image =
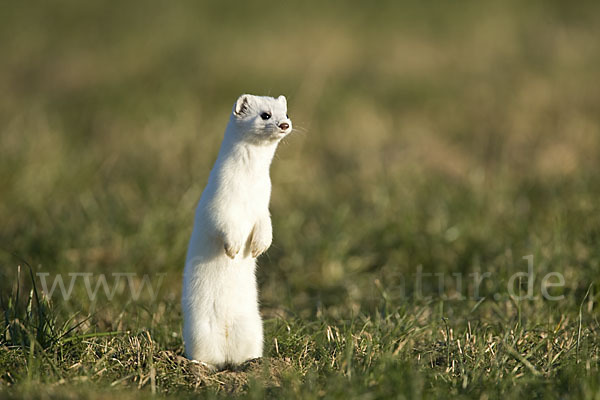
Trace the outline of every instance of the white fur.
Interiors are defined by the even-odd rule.
[[[182,303],[184,318],[183,338],[187,357],[217,367],[239,364],[247,360],[263,356],[263,328],[259,311],[254,259],[269,248],[272,240],[272,228],[268,207],[271,188],[269,168],[279,141],[292,130],[291,122],[287,116],[287,105],[284,95],[278,98],[241,95],[235,103],[224,136],[220,151],[196,210],[193,232],[189,244],[184,273]],[[266,111],[272,117],[264,121],[260,115]],[[290,125],[285,129],[279,128],[282,123]]]

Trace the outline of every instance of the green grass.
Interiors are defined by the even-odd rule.
[[[149,395],[276,398],[600,398],[600,324],[598,320],[600,273],[600,93],[596,88],[600,61],[600,8],[595,2],[432,2],[322,3],[311,1],[295,4],[133,1],[125,3],[63,1],[3,4],[0,19],[0,296],[4,322],[0,327],[0,398],[143,398]],[[265,357],[236,369],[212,373],[183,359],[180,299],[183,264],[194,210],[212,166],[233,101],[242,93],[287,95],[290,115],[299,131],[282,143],[272,167],[274,244],[259,260],[261,310],[265,321]],[[58,286],[51,297],[44,295],[41,272],[50,286],[58,274],[67,286],[74,276],[73,293],[65,300]],[[533,257],[533,298],[526,298],[528,279],[509,283],[514,274],[527,271],[528,256]],[[543,294],[545,275],[559,273],[565,282]],[[94,300],[87,296],[104,275],[110,292],[99,286]]]

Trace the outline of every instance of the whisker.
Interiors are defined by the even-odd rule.
[[[307,133],[308,131],[308,129],[301,126],[293,126],[293,127],[292,131],[294,132]]]

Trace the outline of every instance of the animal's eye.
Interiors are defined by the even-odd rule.
[[[289,115],[287,114],[286,113],[286,118],[289,119]]]
[[[267,120],[271,118],[271,114],[267,112],[264,112],[260,115],[263,120]]]

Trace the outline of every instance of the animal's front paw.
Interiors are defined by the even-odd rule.
[[[234,259],[236,255],[240,252],[241,248],[242,247],[240,243],[235,243],[227,241],[225,241],[224,246],[225,252],[229,258]]]
[[[270,244],[266,244],[262,243],[264,244],[253,244],[251,247],[251,253],[253,258],[257,258],[257,257],[265,252],[270,246]]]
[[[257,257],[266,251],[270,246],[272,242],[272,228],[269,220],[265,220],[256,224],[253,230],[250,243],[250,251],[253,258]]]

